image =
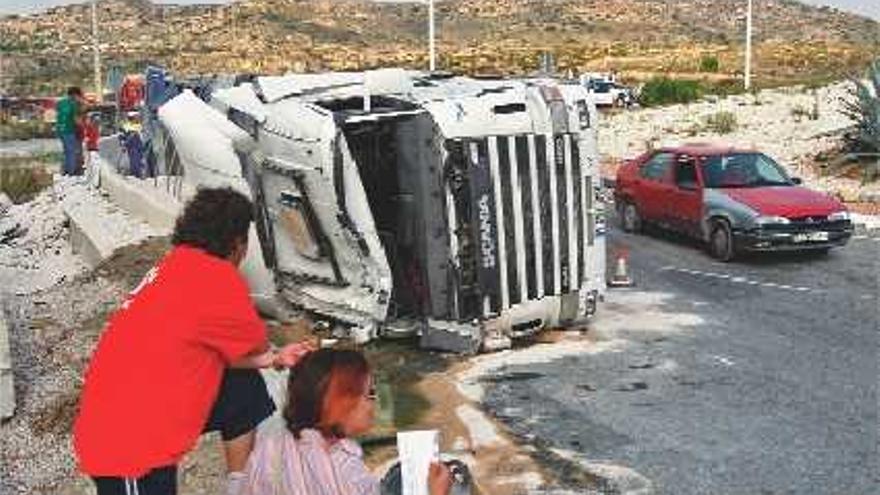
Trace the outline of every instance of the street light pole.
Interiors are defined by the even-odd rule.
[[[97,0],[92,0],[91,5],[91,19],[93,51],[94,77],[94,85],[96,97],[98,102],[103,101],[103,96],[101,76],[100,51],[98,37],[97,14]]]
[[[435,39],[435,21],[434,0],[428,0],[429,14],[429,68],[432,72],[436,70]]]
[[[751,67],[752,45],[752,16],[753,10],[752,8],[753,0],[748,0],[746,27],[746,45],[745,62],[744,85],[745,90],[749,90],[751,86]]]

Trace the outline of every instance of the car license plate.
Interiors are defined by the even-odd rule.
[[[812,232],[795,234],[793,237],[793,241],[797,243],[808,242],[823,242],[829,240],[829,236],[828,232],[821,231],[819,232]]]

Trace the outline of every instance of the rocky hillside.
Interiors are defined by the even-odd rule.
[[[248,72],[276,73],[291,70],[353,69],[393,65],[424,68],[427,59],[425,38],[426,6],[412,3],[377,3],[364,0],[244,0],[232,5],[184,7],[152,4],[147,0],[100,0],[99,5],[101,40],[107,63],[138,71],[147,61],[160,62],[181,73]],[[441,67],[465,73],[524,73],[535,69],[541,51],[555,52],[560,70],[613,69],[636,79],[658,73],[689,74],[697,72],[702,59],[715,56],[720,62],[719,72],[702,77],[720,79],[734,77],[741,63],[744,2],[729,0],[449,0],[438,3],[437,18]],[[880,55],[880,22],[830,9],[813,8],[792,0],[758,0],[756,30],[758,79],[770,84],[836,77]],[[65,82],[87,82],[90,64],[89,6],[76,5],[56,8],[37,15],[0,17],[0,88],[12,93],[57,91]]]

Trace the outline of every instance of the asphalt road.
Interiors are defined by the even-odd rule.
[[[650,487],[649,494],[823,494],[859,495],[880,493],[880,455],[878,451],[878,351],[878,263],[880,259],[880,239],[860,238],[826,256],[784,255],[752,257],[730,264],[715,263],[694,243],[662,235],[632,235],[612,231],[609,244],[627,245],[636,289],[611,292],[591,330],[605,340],[622,344],[615,351],[565,358],[545,363],[506,369],[487,384],[486,406],[522,439],[566,452],[588,466],[621,466],[631,486]]]

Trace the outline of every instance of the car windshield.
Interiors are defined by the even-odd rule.
[[[734,188],[772,186],[790,186],[794,184],[780,166],[771,158],[761,153],[732,153],[734,154],[711,156],[706,158],[703,167],[703,175],[706,188]]]

